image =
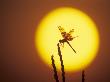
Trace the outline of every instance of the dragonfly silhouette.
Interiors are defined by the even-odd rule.
[[[70,34],[74,32],[74,29],[72,29],[68,32],[70,33],[65,32],[64,28],[63,28],[60,26],[58,26],[59,29],[63,38],[64,39],[59,40],[60,44],[63,44],[63,46],[66,41],[67,43],[72,49],[76,54],[76,52],[73,48],[69,42],[70,41],[71,41],[75,38],[77,37],[74,37]]]

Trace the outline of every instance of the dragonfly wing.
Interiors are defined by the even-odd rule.
[[[69,32],[70,36],[74,31],[74,29],[71,29]]]
[[[66,41],[68,44],[72,49],[75,53],[76,53],[76,52],[68,41]]]
[[[64,29],[65,28],[63,28],[60,26],[58,27],[60,31],[63,38],[65,38],[66,33]]]
[[[63,28],[60,26],[58,26],[59,29],[61,33],[66,31],[63,29],[65,28]]]

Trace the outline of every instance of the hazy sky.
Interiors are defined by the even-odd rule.
[[[34,37],[36,28],[42,18],[50,11],[56,8],[64,6],[77,8],[88,14],[94,21],[98,27],[98,28],[100,35],[100,48],[97,56],[93,63],[86,69],[86,82],[110,82],[110,63],[109,65],[110,59],[110,51],[109,47],[110,39],[110,12],[110,0],[2,0],[1,4],[1,29],[0,27],[1,37],[0,41],[1,43],[1,51],[0,56],[1,68],[1,75],[0,82],[56,82],[53,78],[53,71],[46,65],[42,61],[39,57],[37,53],[35,48]],[[81,82],[81,72],[76,72],[78,73],[66,73],[66,82]]]

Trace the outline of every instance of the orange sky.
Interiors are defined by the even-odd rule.
[[[36,26],[38,25],[40,21],[44,16],[46,14],[50,11],[56,8],[64,6],[68,6],[76,8],[81,10],[89,15],[94,21],[98,27],[98,31],[99,29],[101,43],[99,52],[95,60],[86,70],[86,82],[110,82],[110,77],[109,79],[110,73],[110,66],[109,62],[110,58],[109,41],[110,25],[110,8],[109,10],[110,1],[108,0],[3,0],[1,3],[1,12],[2,10],[1,17],[1,36],[1,41],[0,39],[1,45],[1,52],[0,56],[1,60],[1,75],[2,77],[0,82],[56,82],[53,78],[53,73],[52,69],[48,69],[50,68],[44,64],[40,58],[39,58],[35,49],[34,38]],[[76,72],[78,73],[66,73],[66,81],[69,82],[81,82],[81,72]]]

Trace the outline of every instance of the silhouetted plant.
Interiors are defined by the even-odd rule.
[[[56,68],[54,61],[54,56],[52,55],[51,57],[53,69],[54,71],[54,79],[57,81],[55,82],[59,82],[59,81]]]
[[[65,82],[65,74],[63,62],[62,56],[60,48],[59,43],[57,44],[58,48],[58,54],[60,58],[61,65],[62,77],[62,81]]]
[[[82,82],[85,82],[85,71],[83,69],[82,74]]]
[[[60,58],[61,65],[62,77],[62,82],[65,82],[65,73],[63,61],[61,52],[60,48],[59,43],[57,44],[58,48],[58,54]],[[53,54],[51,57],[53,69],[54,71],[54,80],[55,78],[56,82],[59,82],[59,79],[57,73],[56,67],[54,62],[55,62]],[[82,82],[85,82],[85,71],[83,69],[82,74]]]

